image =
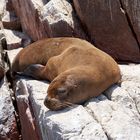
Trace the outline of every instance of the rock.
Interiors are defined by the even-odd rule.
[[[23,30],[35,41],[45,37],[66,36],[71,36],[80,37],[82,38],[86,36],[80,27],[82,27],[76,18],[73,10],[71,5],[69,4],[67,0],[58,0],[56,1],[52,0],[48,2],[44,3],[40,0],[36,1],[37,0],[12,0],[13,4],[17,14],[20,19],[22,26]]]
[[[2,58],[2,41],[1,41],[3,36],[2,35],[1,33],[0,36],[0,81],[4,76],[4,70],[5,72],[4,68],[4,64]]]
[[[4,76],[4,69],[1,59],[0,62],[0,81]]]
[[[27,139],[30,139],[29,134],[32,129],[29,130],[28,126],[28,122],[31,120],[31,116],[29,112],[33,110],[34,117],[38,130],[40,130],[40,135],[43,140],[49,139],[53,140],[60,139],[67,140],[65,139],[76,140],[82,140],[80,139],[87,140],[92,139],[93,137],[98,140],[98,139],[107,140],[107,138],[101,126],[86,110],[83,106],[76,106],[72,108],[68,108],[64,110],[60,111],[50,111],[44,106],[43,101],[46,95],[46,91],[48,87],[48,84],[44,82],[33,80],[23,79],[19,79],[16,86],[17,88],[16,93],[17,101],[19,105],[19,107],[18,105],[20,111],[28,107],[26,104],[30,105],[31,110],[25,109],[27,110],[23,111],[20,115],[24,120],[22,124],[22,131],[27,131]],[[28,96],[29,102],[25,97],[26,93]],[[27,117],[24,116],[28,116],[28,119],[26,120]],[[25,136],[24,134],[23,137]]]
[[[138,65],[120,65],[121,70],[123,75],[122,78],[122,82],[121,87],[128,92],[129,96],[132,98],[136,108],[139,114],[140,114],[140,64]]]
[[[82,27],[78,21],[71,5],[68,0],[51,0],[44,6],[42,12],[41,10],[42,19],[43,21],[47,20],[49,24],[50,36],[52,37],[67,36],[71,36],[75,37],[84,38],[85,40],[86,36],[84,32],[83,33]]]
[[[28,98],[29,94],[28,93],[28,89],[20,82],[19,82],[16,89],[16,99],[19,112],[20,121],[21,125],[21,131],[23,139],[28,140],[28,139],[39,140],[39,135],[37,130],[36,129],[34,122],[35,118],[31,112]],[[21,92],[22,90],[22,94]]]
[[[121,5],[120,1],[116,0],[99,0],[98,2],[95,0],[87,0],[89,1],[81,0],[73,0],[75,8],[76,11],[82,23],[87,29],[88,34],[91,38],[91,40],[95,45],[96,46],[109,54],[118,60],[123,61],[140,62],[140,51],[139,45],[135,36],[129,24],[129,22],[124,11],[121,7]],[[136,4],[136,0],[132,3]],[[131,3],[129,1],[130,5],[131,7]]]
[[[12,2],[12,0],[1,0],[0,3],[0,15],[2,15],[3,17],[3,15],[6,11],[13,12],[14,10]]]
[[[7,10],[2,18],[2,21],[4,28],[14,30],[20,30],[21,28],[20,22],[18,17],[17,19],[17,17],[14,12],[9,12]]]
[[[4,68],[1,57],[0,58],[0,81],[4,76]]]
[[[15,116],[15,112],[12,102],[11,97],[10,93],[11,95],[10,89],[9,91],[8,85],[7,83],[2,81],[0,87],[0,105],[1,103],[0,108],[0,139],[3,140],[17,140],[19,139],[19,135],[18,133],[16,121]]]
[[[122,82],[125,81],[132,81],[136,83],[138,83],[140,80],[140,64],[134,65],[136,64],[132,64],[128,65],[119,65],[122,75]]]
[[[14,6],[13,8],[12,0],[6,0],[6,10],[12,12],[14,11]]]
[[[140,1],[138,0],[134,0],[130,2],[129,0],[120,0],[122,4],[122,8],[123,8],[127,15],[129,20],[129,24],[130,24],[133,31],[136,36],[136,37],[138,40],[140,46]]]
[[[90,110],[93,115],[102,126],[108,137],[108,139],[118,140],[127,139],[134,139],[138,140],[140,137],[140,123],[138,111],[137,114],[135,108],[133,108],[134,105],[132,101],[130,102],[126,100],[122,101],[125,103],[121,103],[119,100],[115,100],[115,99],[112,101],[108,100],[104,95],[102,95],[97,98],[93,99],[87,104],[87,108]],[[112,95],[116,93],[121,94],[121,97],[125,96],[127,96],[123,94],[122,95],[123,91],[119,90],[119,93],[114,90],[112,90]],[[131,106],[132,104],[132,108],[129,108],[124,105],[129,103]],[[129,98],[129,94],[128,97],[125,99]],[[120,98],[119,98],[120,100],[122,99]]]
[[[6,38],[7,44],[7,49],[9,50],[21,47],[24,47],[30,44],[31,43],[31,39],[25,34],[21,32],[13,30],[4,29],[4,30],[0,32],[3,32]]]
[[[35,1],[37,0],[12,0],[13,5],[17,15],[20,18],[22,29],[35,41],[42,38],[47,37],[48,37],[48,36],[45,29],[44,30],[44,26],[43,24],[40,20],[39,14],[40,16],[40,10],[42,9],[43,3],[41,0]],[[48,24],[46,24],[46,29],[48,26]],[[21,5],[23,6],[20,6]]]
[[[6,10],[6,4],[5,0],[1,0],[0,3],[0,17],[3,13],[4,15],[4,11]]]

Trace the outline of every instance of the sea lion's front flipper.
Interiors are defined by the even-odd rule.
[[[24,70],[24,71],[19,73],[19,75],[28,76],[32,77],[38,80],[43,80],[47,78],[43,75],[43,72],[44,68],[46,67],[40,64],[33,64],[29,66]]]

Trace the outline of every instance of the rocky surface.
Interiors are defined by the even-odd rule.
[[[2,35],[0,32],[0,38],[6,37],[8,48],[14,50],[6,50],[11,64],[16,55],[22,48],[17,47],[23,47],[31,43],[30,39],[20,31],[14,31],[18,29],[15,25],[18,20],[14,12],[16,12],[21,21],[23,30],[34,40],[37,40],[45,37],[68,36],[74,36],[88,39],[86,33],[88,34],[92,42],[100,48],[106,51],[117,59],[124,61],[140,62],[139,45],[139,1],[135,0],[131,3],[127,0],[108,0],[98,1],[90,0],[86,1],[80,0],[73,0],[76,11],[85,29],[84,31],[72,7],[72,1],[66,0],[6,0],[1,0],[0,5],[0,13],[2,16],[4,28],[15,29],[13,30],[6,30],[4,29]],[[17,77],[13,84],[14,86],[14,91],[17,104],[21,128],[18,128],[22,135],[23,140],[27,140],[31,139],[38,140],[47,140],[45,139],[54,140],[58,139],[61,140],[91,140],[95,139],[100,140],[140,140],[140,64],[131,64],[129,65],[119,65],[122,73],[122,80],[120,84],[113,85],[101,95],[88,101],[83,105],[73,106],[60,111],[51,111],[44,106],[43,102],[46,95],[49,84],[45,81],[39,81],[25,77]],[[5,140],[9,139],[14,140],[19,140],[19,134],[17,130],[17,121],[15,117],[15,110],[11,98],[13,95],[6,82],[2,80],[0,87],[0,140]],[[0,77],[3,78],[4,74],[3,68],[0,64]],[[2,25],[0,21],[0,29]],[[14,4],[14,10],[12,4]]]
[[[5,0],[1,0],[0,3],[0,15],[3,14],[6,9],[6,1]]]
[[[0,81],[4,76],[4,68],[2,60],[2,57],[0,53]],[[1,45],[1,44],[0,43],[0,45]]]
[[[15,116],[15,110],[13,106],[11,96],[11,92],[9,88],[8,89],[8,84],[3,80],[0,84],[0,140],[17,140],[19,139],[19,135],[18,133],[16,121]]]
[[[65,139],[76,140],[89,140],[94,138],[97,139],[102,139],[121,140],[126,139],[130,140],[134,139],[135,140],[139,140],[140,138],[140,86],[139,87],[140,79],[140,65],[130,64],[132,65],[120,65],[122,76],[122,83],[119,85],[115,85],[111,87],[107,90],[101,96],[94,98],[87,102],[83,105],[74,106],[60,111],[51,111],[45,107],[43,103],[49,83],[43,81],[39,81],[22,77],[17,79],[15,94],[19,105],[19,110],[25,110],[19,112],[21,117],[22,122],[22,131],[26,131],[26,135],[22,135],[29,138],[31,137],[29,132],[34,131],[38,134],[38,140],[40,136],[40,138],[44,140],[49,139],[53,140],[58,139],[67,140]],[[30,129],[27,127],[30,121]],[[14,56],[10,55],[11,61]]]
[[[122,8],[119,0],[97,0],[99,1],[93,0],[87,0],[89,1],[81,0],[73,0],[75,8],[79,17],[83,24],[87,29],[88,33],[91,38],[91,41],[99,48],[103,50],[111,55],[118,60],[125,61],[127,61],[140,62],[140,49],[135,32],[133,28],[137,30],[138,32],[140,29],[140,27],[137,26],[138,24],[134,22],[130,26],[130,20],[129,22],[128,17],[125,12],[125,9]],[[131,7],[129,11],[134,19],[138,21],[139,21],[139,16],[135,16],[138,15],[139,9],[139,5],[137,0],[135,0],[131,3],[130,1],[126,0],[121,0],[126,2],[125,3],[127,6],[129,2],[129,6],[127,8]]]
[[[14,8],[15,8],[17,14],[20,18],[23,30],[28,33],[34,41],[45,37],[67,36],[73,36],[78,37],[85,38],[85,35],[80,25],[80,24],[76,18],[76,16],[73,10],[71,5],[68,0],[52,0],[48,2],[44,3],[40,0],[36,1],[37,0],[12,0],[14,4]]]
[[[0,32],[0,81],[4,76],[4,70],[5,72],[4,68],[4,64],[2,60],[2,44],[3,46],[2,41],[3,36]]]
[[[67,36],[71,36],[75,37],[84,38],[85,40],[86,36],[84,32],[83,33],[82,27],[78,21],[78,20],[75,14],[71,5],[68,0],[51,0],[44,6],[42,11],[41,12],[42,17],[43,21],[47,20],[49,24],[50,36],[52,37]]]
[[[20,30],[21,28],[20,21],[18,17],[16,16],[14,12],[12,12],[6,11],[3,16],[2,19],[3,24],[4,28],[14,30]]]
[[[125,11],[131,27],[134,33],[136,38],[137,38],[137,40],[139,43],[140,46],[140,1],[138,0],[132,0],[134,1],[126,0],[120,0],[122,7]]]
[[[1,30],[0,33],[3,33],[6,39],[7,43],[7,48],[5,48],[9,50],[13,49],[27,46],[28,45],[31,43],[31,39],[24,33],[14,30],[4,29],[5,30]]]

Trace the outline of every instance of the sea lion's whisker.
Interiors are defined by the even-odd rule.
[[[63,102],[66,103],[68,105],[76,105],[76,104],[69,102]]]

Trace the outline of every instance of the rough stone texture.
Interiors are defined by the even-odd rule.
[[[1,41],[3,36],[4,35],[0,34],[0,81],[4,76],[4,65],[2,59],[2,41]]]
[[[93,138],[98,139],[107,140],[107,138],[100,124],[98,124],[94,118],[83,108],[85,107],[79,106],[75,107],[56,112],[50,111],[44,106],[43,101],[46,95],[46,92],[48,85],[47,83],[34,80],[20,79],[17,84],[17,88],[21,88],[19,89],[21,90],[16,92],[16,97],[18,92],[19,96],[24,99],[18,104],[22,104],[22,101],[25,105],[25,98],[23,94],[25,93],[25,92],[29,94],[29,100],[36,119],[36,122],[38,122],[38,126],[41,132],[41,136],[43,140],[49,139],[52,140],[60,139],[81,140],[81,139],[85,140],[89,140]],[[20,115],[22,116],[26,113],[24,112]],[[19,105],[19,109],[22,109]],[[28,119],[29,121],[30,119],[30,115]],[[29,132],[26,127],[25,129]],[[24,124],[26,125],[25,122],[24,120]]]
[[[129,96],[132,98],[136,108],[139,114],[140,114],[140,64],[138,65],[134,65],[124,66],[120,66],[120,67],[122,71],[123,76],[121,77],[123,78],[122,82],[121,87],[128,92]]]
[[[7,0],[1,0],[0,3],[0,14],[1,16],[4,12],[5,9],[6,11],[6,2],[5,1]]]
[[[35,41],[42,38],[46,37],[61,36],[74,36],[83,38],[84,34],[81,28],[79,23],[76,19],[74,13],[70,4],[65,0],[56,0],[58,1],[51,0],[49,3],[45,2],[44,3],[40,0],[12,0],[14,7],[18,16],[19,16],[22,26],[23,30]],[[57,3],[58,5],[55,4]]]
[[[0,85],[0,140],[18,140],[19,138],[19,134],[18,134],[16,122],[14,112],[15,112],[12,102],[10,94],[11,94],[11,93],[8,87],[7,86],[8,84],[6,82],[2,81]]]
[[[0,81],[4,76],[4,67],[2,62],[1,55],[0,56]]]
[[[21,29],[21,27],[20,23],[19,18],[18,19],[14,12],[10,12],[6,11],[3,16],[2,19],[2,21],[4,28],[13,30],[17,30]]]
[[[138,0],[132,0],[134,1],[126,0],[120,0],[122,3],[122,7],[125,11],[130,21],[131,26],[132,26],[138,40],[138,41],[140,45],[140,1]]]
[[[19,103],[19,110],[26,109],[20,112],[21,120],[23,121],[22,126],[22,131],[26,131],[27,133],[31,131],[36,131],[39,137],[44,140],[48,139],[53,140],[57,139],[62,140],[67,140],[65,139],[74,140],[90,140],[97,139],[128,140],[139,140],[140,138],[140,84],[139,86],[140,80],[140,65],[130,64],[132,65],[119,65],[121,70],[122,76],[122,81],[121,85],[114,85],[104,92],[104,94],[96,98],[91,99],[91,100],[86,102],[84,106],[80,105],[71,107],[64,110],[58,111],[51,111],[46,108],[43,103],[45,97],[47,93],[46,92],[49,84],[44,81],[38,81],[21,77],[17,80],[16,87],[16,96]],[[27,126],[25,129],[25,125],[27,122],[30,127],[30,131],[27,130]],[[13,60],[12,52],[9,56],[11,61]],[[26,120],[23,119],[23,116],[25,116]],[[32,120],[35,120],[34,124]],[[31,123],[32,125],[29,125]]]
[[[91,38],[91,41],[99,48],[103,50],[111,55],[118,60],[125,61],[127,61],[140,62],[140,53],[139,51],[140,49],[137,41],[127,18],[124,11],[121,7],[120,1],[118,0],[97,0],[99,1],[93,0],[73,0],[76,11],[83,24],[86,27],[89,34]],[[136,0],[132,3],[136,4]],[[131,2],[129,1],[129,2],[131,6]]]
[[[38,130],[37,132],[36,129],[34,122],[34,118],[35,119],[32,114],[31,112],[29,103],[28,98],[29,94],[28,93],[28,89],[25,88],[23,84],[19,82],[16,89],[16,99],[19,112],[20,121],[21,125],[21,129],[22,137],[24,140],[30,140],[28,139],[33,140],[31,139],[35,140],[39,140]],[[22,95],[21,93],[22,90]]]
[[[85,34],[82,29],[82,27],[79,23],[77,19],[75,14],[71,5],[68,1],[69,0],[52,0],[46,4],[41,12],[42,17],[43,21],[47,20],[49,24],[50,35],[51,37],[66,36],[72,36],[77,37],[86,38]]]
[[[31,43],[31,39],[25,34],[21,32],[13,30],[4,29],[3,31],[0,31],[4,33],[7,43],[7,49],[9,50],[21,47],[24,47],[30,44]]]

